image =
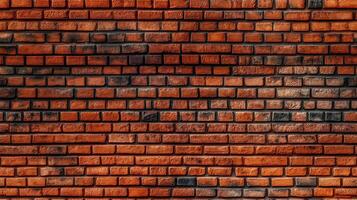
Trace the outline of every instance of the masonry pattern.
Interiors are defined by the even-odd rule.
[[[84,199],[200,199],[357,198],[357,33],[357,0],[0,0],[0,197],[46,199],[61,198]]]

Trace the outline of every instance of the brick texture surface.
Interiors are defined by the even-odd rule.
[[[0,0],[0,196],[5,198],[50,199],[58,198],[133,199],[188,199],[295,198],[299,199],[342,198],[357,198],[357,17],[357,0]]]

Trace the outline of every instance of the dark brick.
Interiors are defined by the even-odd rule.
[[[108,56],[100,55],[97,55],[93,56],[88,56],[88,64],[91,65],[107,65],[108,63]]]
[[[74,33],[63,33],[62,40],[64,42],[72,43],[87,42],[89,39],[89,34],[78,33],[72,32]]]
[[[116,77],[108,77],[108,85],[111,86],[125,86],[129,85],[130,81],[129,77],[127,76],[118,76]]]
[[[145,122],[158,122],[159,120],[159,113],[157,112],[144,112],[142,116],[142,121]]]
[[[70,68],[66,67],[55,67],[54,69],[53,67],[53,72],[54,74],[61,75],[70,74]],[[49,69],[52,70],[52,68]]]
[[[0,98],[14,98],[16,95],[16,90],[13,88],[0,88]]]
[[[301,64],[306,65],[322,65],[324,61],[324,57],[322,56],[304,56],[303,59],[303,63]]]
[[[32,72],[35,70],[35,68],[25,67],[21,67],[23,68],[16,68],[16,73],[19,74],[32,74],[30,73],[36,74]],[[43,68],[42,67],[42,71],[48,71],[48,68],[47,70]],[[37,69],[36,67],[36,71],[40,69],[38,67]]]
[[[47,145],[49,146],[42,145],[44,146],[40,146],[40,153],[43,154],[49,154],[53,155],[58,154],[56,155],[66,154],[66,146],[62,145]]]
[[[162,64],[162,56],[160,55],[147,55],[149,56],[145,56],[145,64]]]
[[[357,85],[357,77],[349,77],[345,79],[346,81],[346,86],[352,87],[356,87]]]
[[[124,42],[125,40],[125,34],[123,33],[111,33],[109,34],[108,35],[108,42]]]
[[[9,121],[21,121],[22,117],[22,114],[19,112],[10,112],[6,113],[6,120]]]
[[[48,165],[51,166],[74,166],[78,164],[78,162],[77,157],[71,156],[57,156],[55,157],[48,157]]]
[[[341,121],[342,117],[342,114],[339,112],[326,112],[325,115],[325,120],[328,121]]]
[[[95,52],[95,47],[96,49],[95,45],[91,45],[83,44],[85,45],[81,44],[82,45],[75,44],[77,45],[73,45],[71,46],[72,50],[72,53],[77,54],[94,54]]]
[[[58,112],[46,111],[47,112],[43,112],[42,119],[45,121],[57,121],[59,118],[59,114]]]
[[[215,112],[211,112],[207,111],[208,112],[199,112],[198,115],[198,120],[201,121],[212,121],[213,118],[214,120],[215,116]]]
[[[283,122],[290,121],[290,113],[288,112],[274,112],[273,115],[273,121],[278,122]]]
[[[133,55],[129,56],[129,64],[132,65],[140,65],[144,64],[144,56],[138,56],[140,55],[135,56],[131,56]]]
[[[176,185],[179,186],[183,186],[187,187],[192,186],[190,187],[196,186],[196,178],[194,177],[178,177],[176,180]]]
[[[308,117],[309,121],[323,121],[324,119],[324,113],[322,112],[309,112]]]
[[[284,64],[287,65],[301,65],[303,60],[303,57],[301,56],[285,56],[284,59]]]
[[[6,86],[7,84],[7,79],[5,78],[0,78],[0,86]]]
[[[253,56],[251,59],[251,64],[254,65],[262,65],[263,64],[263,60],[264,60],[263,56]]]
[[[317,186],[317,179],[314,177],[297,177],[295,180],[296,186],[303,187],[310,187]]]
[[[60,176],[64,176],[65,174],[65,168],[63,167],[57,167],[54,169],[58,170],[58,175]]]
[[[308,8],[313,9],[319,9],[323,8],[323,0],[309,0],[308,3]]]
[[[100,44],[102,45],[97,45],[96,50],[97,53],[100,54],[119,54],[121,51],[121,45],[119,44]]]
[[[8,67],[2,66],[0,69],[1,69],[1,73],[4,74],[14,74],[17,70],[19,68],[16,68],[16,69],[12,67]]]
[[[31,72],[35,75],[40,75],[51,74],[52,72],[52,68],[36,67],[32,68],[28,68],[28,71],[24,73],[31,73]],[[31,70],[33,71],[30,71]]]
[[[349,83],[349,77],[345,77],[343,80],[343,85],[344,87],[348,87]]]
[[[281,56],[266,56],[265,63],[267,65],[282,65],[283,63],[283,57]]]
[[[122,53],[127,53],[131,54],[140,53],[146,53],[148,48],[147,49],[147,45],[139,44],[126,44],[122,46]]]
[[[16,45],[11,45],[5,44],[7,45],[3,44],[0,46],[0,54],[14,54],[16,53],[16,49],[17,49]]]

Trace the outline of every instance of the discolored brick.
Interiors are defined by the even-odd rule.
[[[299,177],[295,179],[296,183],[296,186],[305,187],[313,187],[317,185],[317,179],[313,177]]]
[[[142,117],[142,121],[145,122],[158,122],[159,120],[159,113],[157,112],[146,112],[144,113],[143,113]]]
[[[313,9],[319,9],[323,8],[323,0],[309,0],[308,3],[308,8]]]
[[[111,86],[125,86],[129,85],[130,81],[129,77],[127,76],[120,76],[116,77],[109,77],[108,80],[108,85]]]
[[[290,121],[291,117],[290,113],[288,112],[274,112],[273,115],[273,121],[278,122]]]
[[[196,186],[196,178],[194,177],[178,177],[176,180],[176,185],[179,186],[193,187]]]
[[[323,121],[324,117],[324,113],[322,112],[310,112],[309,115],[309,120],[312,121]]]

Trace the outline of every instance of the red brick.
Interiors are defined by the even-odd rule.
[[[341,0],[108,0],[11,0],[0,0],[0,31],[0,75],[0,109],[5,112],[0,113],[0,144],[1,163],[0,176],[0,196],[15,198],[36,198],[60,196],[67,198],[204,198],[351,198],[355,196],[355,164],[356,123],[355,80],[357,58],[355,45],[357,25],[354,21],[353,9],[357,7],[353,1]]]
[[[11,7],[31,7],[32,5],[32,1],[30,0],[12,0],[11,3]]]
[[[9,8],[10,6],[10,1],[8,0],[1,0],[0,3],[0,8]]]
[[[110,1],[108,0],[88,0],[84,2],[86,3],[85,4],[87,8],[105,8],[109,7],[110,3]]]
[[[22,54],[50,54],[54,51],[52,51],[52,46],[50,45],[36,45],[35,47],[32,45],[20,45],[19,48],[19,53]]]

